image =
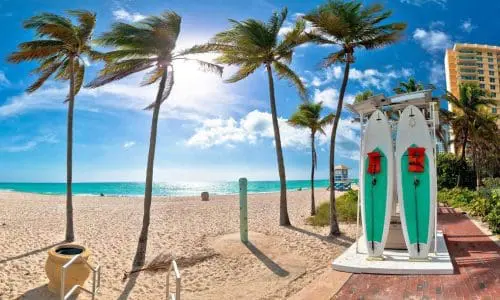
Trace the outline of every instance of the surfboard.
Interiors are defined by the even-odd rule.
[[[380,110],[376,110],[368,120],[364,134],[362,150],[361,168],[362,172],[360,180],[361,196],[361,204],[363,231],[369,257],[381,257],[386,243],[390,220],[393,197],[393,192],[394,160],[390,126],[386,116]]]
[[[397,178],[397,192],[400,205],[400,213],[403,233],[409,253],[410,259],[427,259],[434,233],[434,214],[436,207],[436,196],[437,190],[433,143],[425,117],[417,107],[410,105],[403,110],[397,128],[396,146],[395,155]]]

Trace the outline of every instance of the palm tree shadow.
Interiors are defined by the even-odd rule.
[[[24,293],[20,296],[14,299],[19,300],[37,300],[41,299],[48,300],[59,300],[60,296],[53,293],[48,290],[48,288],[47,284],[31,289]],[[77,299],[78,295],[72,295],[72,296],[67,299],[69,299],[73,300]]]
[[[3,259],[4,260],[0,260],[0,264],[2,264],[10,261],[19,259],[33,255],[46,251],[54,247],[63,243],[65,242],[63,241],[61,241],[45,247],[38,249],[25,253],[15,256]]]
[[[344,247],[348,247],[354,243],[355,239],[349,237],[344,235],[341,235],[337,237],[334,237],[326,236],[306,230],[292,225],[293,226],[288,226],[284,228],[286,228],[309,236],[314,237],[326,242],[338,245]]]
[[[282,268],[276,263],[267,256],[254,245],[250,242],[246,242],[248,243],[244,243],[249,250],[270,270],[275,274],[281,277],[285,277],[289,275],[289,272]]]
[[[129,275],[127,283],[119,297],[116,299],[121,300],[127,300],[134,287],[136,283],[137,279],[138,275],[139,277],[139,272],[135,273],[133,273]]]

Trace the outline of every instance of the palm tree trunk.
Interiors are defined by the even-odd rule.
[[[150,136],[150,141],[147,165],[145,188],[144,208],[143,217],[143,222],[141,232],[139,238],[136,252],[133,263],[133,268],[137,268],[143,266],[145,262],[146,253],[147,247],[148,233],[150,221],[150,212],[152,197],[153,174],[156,142],[159,114],[161,103],[161,98],[166,84],[167,72],[165,71],[161,78],[153,112]]]
[[[73,214],[72,191],[72,163],[73,141],[73,126],[74,104],[74,86],[75,82],[74,73],[74,58],[70,57],[69,67],[70,75],[70,83],[68,104],[67,127],[67,176],[66,199],[66,225],[65,242],[72,242],[75,240],[73,222]]]
[[[311,141],[312,157],[311,178],[311,216],[314,216],[316,213],[315,205],[314,184],[314,176],[315,170],[317,163],[316,153],[315,146],[315,135],[313,131],[311,134]]]
[[[345,67],[344,75],[339,95],[339,99],[336,112],[335,111],[336,116],[334,122],[331,135],[330,154],[330,220],[330,229],[329,236],[336,236],[340,235],[340,231],[337,218],[336,209],[335,186],[335,176],[334,172],[335,154],[335,146],[336,134],[338,127],[339,120],[340,120],[344,97],[348,81],[350,66],[350,54],[346,62]]]
[[[277,117],[277,113],[275,97],[274,82],[270,63],[266,63],[266,67],[268,75],[270,102],[272,118],[273,127],[274,131],[275,143],[280,181],[280,218],[279,222],[280,226],[290,226],[291,224],[289,218],[287,209],[286,180],[284,161],[283,157],[280,134],[278,121]]]
[[[462,150],[460,160],[464,162],[465,160],[465,155],[466,147],[468,136],[468,129],[466,126],[463,136],[462,147],[461,152]],[[456,187],[460,187],[462,184],[462,178],[461,174],[464,172],[462,172],[458,174]]]

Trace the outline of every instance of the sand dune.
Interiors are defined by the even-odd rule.
[[[324,238],[328,228],[315,228],[304,224],[309,211],[309,190],[289,192],[289,214],[294,227],[286,228],[278,226],[279,198],[277,193],[249,195],[249,224],[251,245],[245,246],[239,242],[239,207],[238,196],[211,196],[210,202],[200,202],[199,197],[157,198],[153,200],[148,249],[148,261],[161,253],[169,252],[177,257],[181,270],[183,299],[283,299],[299,290],[328,267],[330,260],[340,254],[354,239],[355,225],[342,224],[341,228],[345,235],[333,240]],[[63,240],[65,219],[65,197],[21,193],[1,192],[0,200],[0,299],[57,299],[47,292],[44,265],[48,249]],[[78,242],[90,248],[93,260],[98,262],[103,266],[101,299],[165,299],[165,273],[142,273],[123,282],[123,274],[130,269],[142,220],[143,198],[123,197],[93,197],[75,196],[74,201],[75,231]],[[328,193],[322,189],[317,191],[317,199],[328,200]]]

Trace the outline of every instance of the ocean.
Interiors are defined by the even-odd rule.
[[[239,190],[238,182],[183,182],[178,183],[155,183],[153,186],[153,196],[191,196],[200,195],[201,192],[206,191],[212,194],[224,195],[227,194],[237,194]],[[101,193],[108,196],[142,196],[144,193],[144,183],[136,182],[102,182],[100,183],[73,183],[73,194],[78,195],[100,195]],[[0,183],[0,190],[4,190],[22,192],[44,194],[66,194],[66,183]],[[279,181],[249,181],[247,189],[249,193],[277,192],[280,188]],[[287,183],[287,190],[309,189],[310,185],[310,180],[290,180]],[[328,180],[315,180],[315,187],[322,188],[328,187]],[[352,181],[357,182],[356,178]]]

